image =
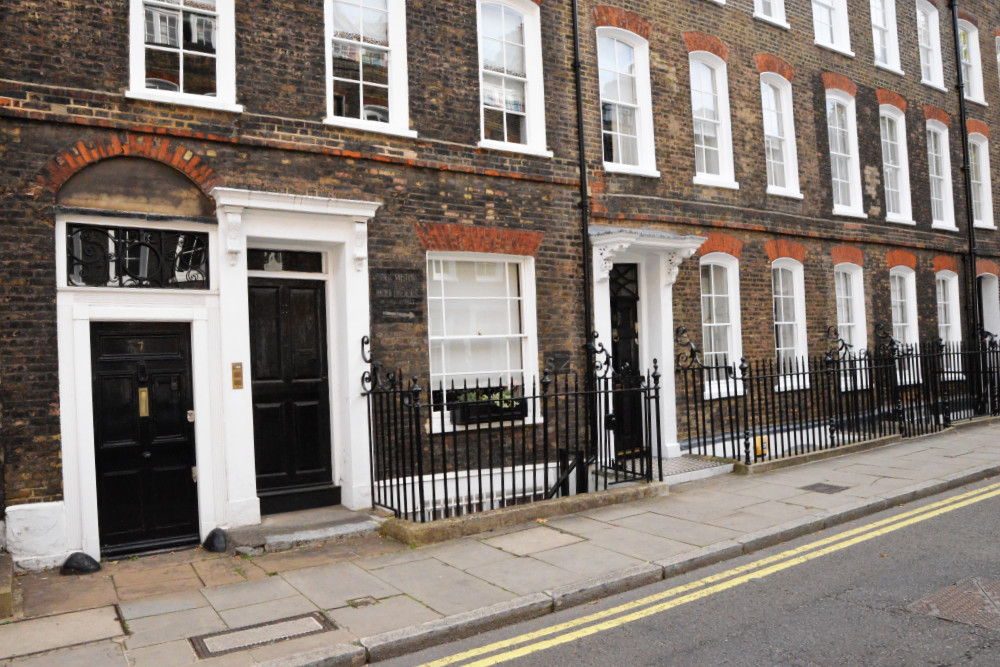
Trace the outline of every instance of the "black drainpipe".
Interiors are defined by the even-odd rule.
[[[967,104],[965,94],[966,84],[962,68],[958,0],[948,0],[952,14],[957,76],[957,90],[959,102],[960,124],[960,131],[962,139],[967,233],[968,237],[967,264],[968,288],[967,292],[968,304],[968,323],[969,332],[978,346],[981,326],[978,282],[976,273],[977,251],[974,221],[970,151],[967,122]]]
[[[590,342],[594,328],[592,308],[592,255],[589,237],[590,216],[589,207],[589,190],[586,154],[586,144],[583,119],[583,103],[581,50],[580,41],[579,9],[578,0],[572,0],[572,9],[574,65],[576,96],[577,130],[580,181],[580,191],[581,229],[583,248],[583,273],[584,339],[585,345]],[[589,391],[593,391],[594,373],[594,356],[588,351],[586,355],[586,373],[585,386]]]

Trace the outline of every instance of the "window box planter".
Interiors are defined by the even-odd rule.
[[[528,413],[528,404],[526,399],[522,397],[511,397],[510,392],[490,394],[485,392],[471,397],[467,394],[459,396],[457,400],[448,406],[451,412],[451,419],[454,424],[461,425],[478,424],[499,421],[526,420]]]

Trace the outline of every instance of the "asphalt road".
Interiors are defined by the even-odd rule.
[[[990,486],[985,482],[890,511],[625,594],[384,663],[392,667],[430,663],[440,667],[446,658],[503,641],[497,647],[449,664],[464,665],[644,665],[1000,665],[1000,583],[992,607],[986,598],[955,597],[956,601],[983,606],[985,627],[949,621],[907,608],[912,604],[971,577],[1000,582],[1000,488],[990,497],[958,496]],[[592,618],[597,613],[639,600],[632,608]],[[541,636],[526,639],[523,634],[541,631]],[[704,577],[722,574],[706,583]]]

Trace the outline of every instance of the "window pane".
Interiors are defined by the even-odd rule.
[[[361,118],[360,88],[359,84],[342,81],[334,81],[334,113],[338,116],[357,118]]]
[[[216,59],[211,57],[197,56],[185,54],[184,61],[183,92],[197,94],[214,96],[216,92]]]
[[[175,51],[164,51],[147,49],[145,54],[146,80],[146,87],[155,89],[180,91],[180,53]]]

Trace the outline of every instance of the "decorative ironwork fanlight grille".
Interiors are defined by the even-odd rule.
[[[209,289],[208,249],[208,233],[136,228],[107,227],[90,225],[67,224],[67,284],[71,286],[160,288],[173,289]]]

